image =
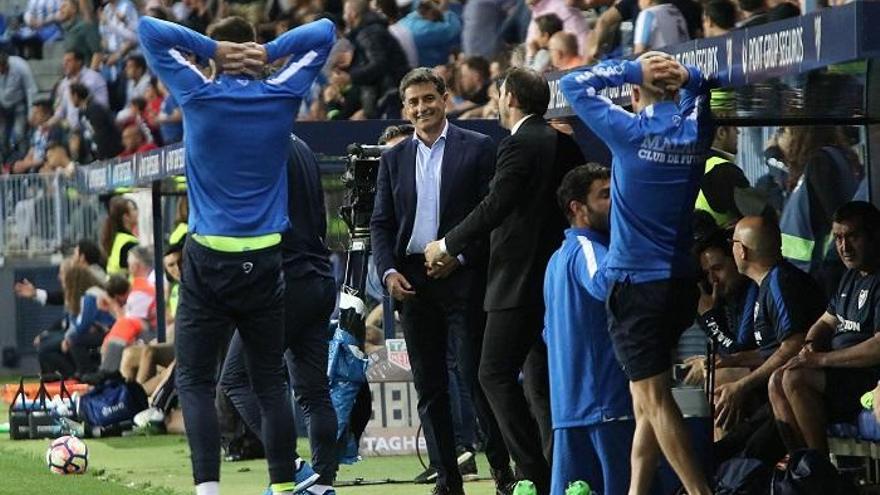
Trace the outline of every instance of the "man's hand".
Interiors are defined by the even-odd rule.
[[[745,391],[739,381],[717,386],[715,391],[716,401],[716,410],[715,425],[720,428],[727,429],[739,422],[742,412],[746,396]]]
[[[442,261],[439,261],[434,264],[431,264],[426,261],[425,265],[427,269],[427,275],[432,278],[439,279],[447,278],[451,274],[461,265],[458,259],[447,255]]]
[[[36,295],[36,288],[28,279],[24,279],[20,282],[16,282],[14,285],[14,291],[17,296],[22,298],[29,299],[33,299]]]
[[[429,242],[426,246],[424,254],[427,264],[434,265],[438,263],[447,261],[451,257],[441,249],[441,244],[439,240]]]
[[[401,274],[396,272],[388,275],[385,280],[385,286],[391,296],[398,301],[404,301],[415,296],[416,294],[408,280]]]
[[[238,43],[222,41],[218,44],[213,58],[219,69],[226,73],[235,74],[246,74],[254,76],[259,76],[262,72],[267,62],[267,54],[264,46],[252,42],[244,43]]]
[[[66,338],[62,340],[60,345],[62,353],[68,353],[71,345],[71,342],[67,339]]]
[[[801,352],[790,359],[782,368],[784,370],[803,368],[819,368],[823,367],[822,359],[824,353],[815,353],[809,345],[805,345]]]
[[[705,380],[705,374],[706,360],[705,356],[700,356],[698,355],[689,357],[684,360],[684,365],[688,366],[689,368],[688,372],[684,379],[684,384],[691,386],[697,386],[702,387]]]
[[[643,77],[642,86],[654,91],[660,92],[665,91],[674,91],[678,89],[686,83],[688,78],[688,72],[682,65],[674,60],[670,55],[660,52],[648,52],[639,58]]]
[[[703,315],[714,308],[718,298],[717,296],[718,284],[713,282],[712,286],[711,293],[707,292],[702,282],[698,284],[700,291],[700,297],[698,303],[698,314]]]

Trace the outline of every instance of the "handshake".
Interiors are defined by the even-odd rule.
[[[251,76],[257,78],[262,77],[265,68],[268,62],[267,52],[264,46],[254,42],[239,43],[224,41],[219,41],[213,59],[220,71],[230,74],[242,74]]]
[[[435,279],[442,279],[447,277],[455,271],[461,264],[458,258],[450,255],[444,248],[442,240],[436,240],[427,244],[424,252],[425,260],[425,266],[428,276]],[[414,297],[416,293],[410,283],[401,273],[394,271],[386,276],[384,281],[386,288],[391,296],[398,301],[402,301]]]

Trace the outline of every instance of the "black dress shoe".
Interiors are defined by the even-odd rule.
[[[495,469],[491,469],[491,473],[496,485],[496,495],[512,495],[514,489],[517,481],[512,470],[508,467],[497,470]]]

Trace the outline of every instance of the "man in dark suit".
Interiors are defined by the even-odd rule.
[[[371,223],[372,248],[377,269],[387,290],[398,303],[419,402],[418,409],[424,427],[431,465],[438,473],[434,494],[463,494],[462,479],[457,464],[448,386],[447,345],[449,331],[468,336],[475,325],[474,299],[482,289],[480,268],[485,262],[485,242],[476,241],[442,265],[426,268],[424,247],[465,218],[486,194],[494,167],[495,146],[489,137],[454,126],[446,120],[445,109],[448,97],[444,81],[429,69],[419,68],[409,72],[401,81],[400,93],[404,98],[403,111],[415,126],[415,136],[399,143],[382,155],[378,175],[375,205]],[[508,456],[497,429],[490,424],[487,432],[491,441],[495,430],[495,447],[489,456],[495,478],[512,479]],[[463,351],[459,363],[476,384],[475,356],[471,361]],[[474,394],[478,409],[482,394]],[[490,408],[483,397],[486,412]]]
[[[481,238],[491,232],[488,278],[484,307],[488,313],[479,372],[479,378],[500,426],[507,447],[523,477],[533,482],[541,495],[549,493],[550,419],[546,348],[541,338],[544,310],[542,293],[544,273],[550,257],[562,242],[566,221],[556,204],[555,192],[566,172],[585,161],[574,139],[551,128],[543,118],[549,103],[549,86],[542,76],[531,70],[516,68],[508,72],[500,89],[499,118],[502,126],[511,130],[511,136],[502,141],[498,150],[497,169],[488,195],[462,222],[447,232],[444,238],[429,245],[424,253],[430,265],[444,267]],[[525,374],[522,388],[516,381],[521,368]]]

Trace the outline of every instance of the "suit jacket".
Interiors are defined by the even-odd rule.
[[[417,141],[406,139],[385,152],[381,157],[377,180],[375,201],[371,224],[372,251],[377,270],[380,277],[390,268],[398,268],[400,262],[406,255],[406,248],[412,235],[417,206],[416,167]],[[488,136],[461,128],[449,123],[441,169],[440,212],[437,238],[441,238],[453,227],[463,220],[487,193],[495,164],[495,145]],[[480,262],[485,260],[485,243],[475,237],[474,242],[459,252],[464,255],[467,267],[478,266]]]
[[[506,138],[499,144],[496,171],[487,196],[462,222],[445,235],[448,253],[455,255],[466,250],[469,245],[491,231],[488,277],[484,306],[487,312],[543,303],[543,282],[546,266],[552,254],[562,243],[565,229],[570,226],[556,202],[556,191],[564,175],[573,168],[584,163],[584,158],[578,146],[572,138],[553,129],[541,117],[532,116],[523,123],[517,133]]]

